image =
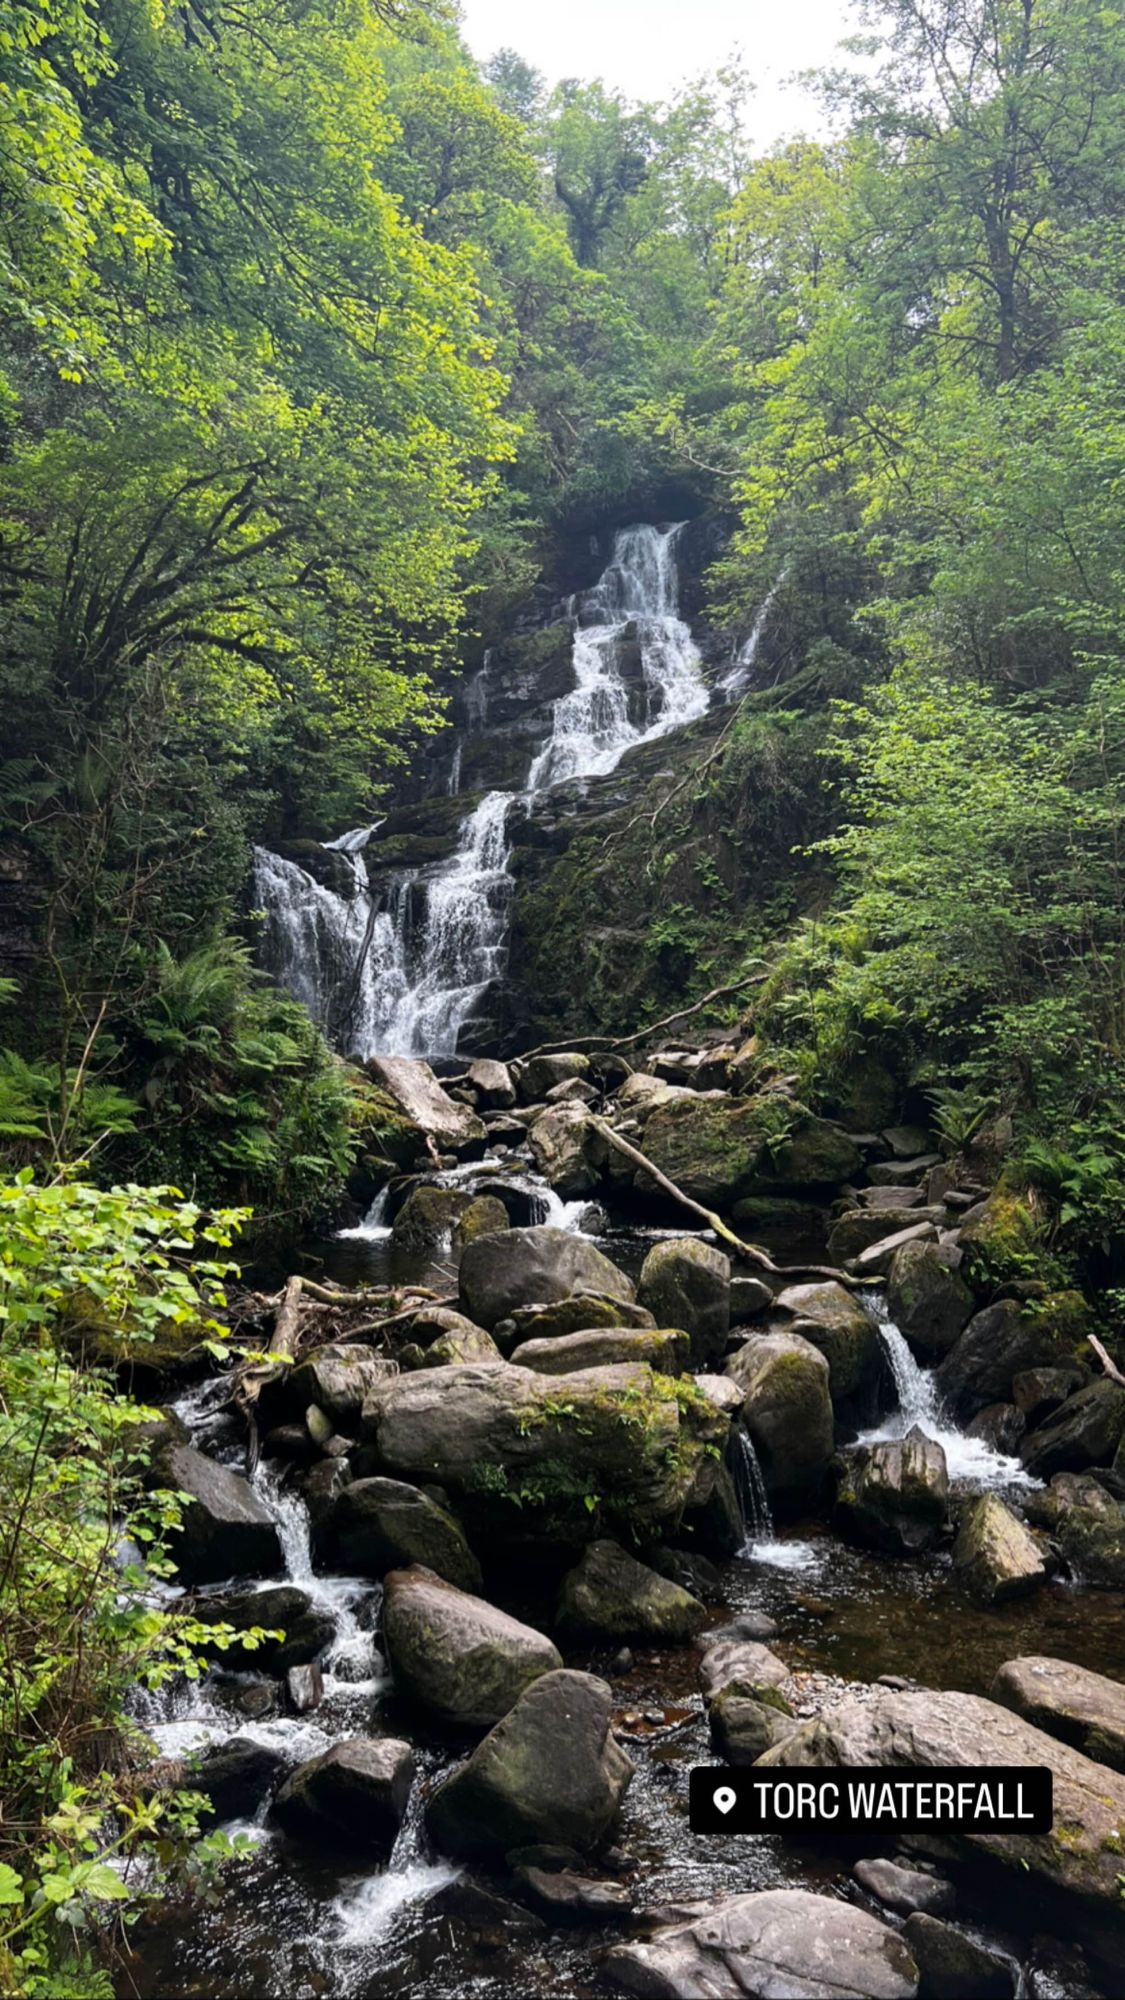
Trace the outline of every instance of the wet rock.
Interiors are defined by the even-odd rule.
[[[188,1584],[218,1581],[228,1577],[269,1575],[283,1566],[276,1524],[245,1478],[188,1445],[172,1444],[158,1455],[151,1468],[151,1483],[187,1494],[179,1528],[168,1542],[182,1579]]]
[[[889,1268],[887,1301],[890,1314],[913,1349],[926,1357],[948,1353],[968,1322],[973,1310],[973,1294],[958,1274],[948,1268],[937,1245],[917,1242],[904,1245],[896,1254]]]
[[[692,1366],[701,1367],[724,1352],[730,1327],[731,1266],[728,1256],[692,1237],[660,1241],[647,1253],[638,1282],[638,1301],[652,1313],[658,1325],[684,1328],[690,1337]]]
[[[1125,1430],[1125,1388],[1106,1378],[1076,1392],[1059,1409],[1023,1441],[1019,1452],[1028,1472],[1044,1480],[1056,1472],[1109,1463]]]
[[[514,1880],[530,1898],[537,1909],[550,1920],[574,1918],[583,1922],[619,1921],[631,1914],[633,1907],[633,1896],[623,1884],[582,1875],[569,1869],[551,1871],[528,1865],[519,1865],[514,1870]]]
[[[776,1309],[792,1316],[792,1330],[824,1353],[829,1365],[829,1388],[833,1405],[849,1405],[870,1395],[882,1367],[882,1351],[876,1327],[855,1296],[839,1283],[825,1281],[788,1287],[777,1296]]]
[[[962,1509],[952,1555],[953,1568],[964,1587],[982,1603],[999,1603],[1027,1593],[1046,1580],[1047,1568],[1042,1553],[1030,1531],[995,1493],[986,1493],[966,1502]]]
[[[712,1701],[722,1693],[740,1694],[754,1699],[773,1698],[775,1691],[789,1679],[789,1669],[766,1645],[748,1637],[740,1630],[737,1635],[719,1638],[705,1649],[700,1669],[700,1679],[705,1701]]]
[[[665,1547],[653,1552],[650,1565],[660,1574],[706,1604],[722,1604],[725,1600],[725,1586],[719,1570],[701,1553]]]
[[[931,1142],[929,1133],[923,1128],[913,1124],[883,1128],[881,1135],[896,1160],[913,1161],[926,1154]]]
[[[276,1457],[296,1464],[307,1465],[316,1458],[316,1449],[307,1424],[290,1423],[275,1426],[267,1431],[261,1442],[262,1455],[266,1458]]]
[[[282,1775],[287,1761],[280,1750],[249,1737],[236,1736],[221,1744],[209,1746],[185,1762],[184,1783],[188,1789],[202,1793],[209,1799],[212,1811],[218,1820],[251,1817]]]
[[[716,1465],[713,1479],[705,1495],[693,1505],[690,1497],[682,1515],[682,1530],[692,1543],[714,1557],[722,1558],[738,1554],[746,1541],[746,1530],[738,1494],[729,1466],[724,1460]]]
[[[751,1766],[768,1750],[784,1742],[798,1725],[787,1704],[780,1701],[776,1704],[734,1691],[722,1690],[712,1702],[707,1713],[716,1756],[723,1762],[735,1766]]]
[[[769,1287],[761,1280],[740,1272],[733,1272],[730,1283],[730,1318],[732,1326],[739,1326],[758,1317],[772,1307],[773,1295]]]
[[[741,1613],[721,1628],[715,1628],[700,1642],[707,1648],[730,1639],[767,1640],[777,1635],[777,1622],[766,1612],[759,1610],[748,1610]]]
[[[894,1236],[929,1223],[936,1229],[945,1222],[945,1211],[940,1208],[897,1207],[874,1208],[866,1206],[847,1210],[833,1225],[828,1237],[828,1252],[831,1259],[838,1264],[847,1264],[862,1252]]]
[[[562,1300],[583,1288],[632,1302],[634,1286],[593,1244],[573,1234],[555,1228],[539,1226],[481,1239],[467,1246],[459,1270],[459,1287],[465,1312],[473,1321],[490,1329],[517,1308]]]
[[[908,1244],[936,1242],[938,1233],[934,1224],[928,1221],[916,1221],[910,1226],[882,1238],[861,1251],[851,1261],[852,1267],[860,1277],[885,1276],[889,1271],[898,1252]]]
[[[272,1422],[274,1415],[303,1418],[310,1405],[320,1408],[336,1428],[347,1430],[357,1424],[365,1396],[377,1381],[393,1371],[389,1362],[359,1343],[337,1342],[321,1346],[275,1381],[263,1386],[260,1402],[264,1419]]]
[[[1030,1368],[1057,1363],[1067,1344],[1067,1331],[1059,1328],[1047,1315],[1026,1313],[1018,1300],[1002,1300],[975,1315],[936,1370],[936,1384],[947,1405],[961,1418],[971,1417],[991,1403],[1010,1400],[1014,1375]]]
[[[333,1506],[336,1498],[353,1477],[353,1466],[347,1456],[317,1463],[303,1480],[302,1489],[314,1534]]]
[[[829,1364],[823,1352],[801,1336],[787,1332],[754,1334],[728,1363],[726,1372],[744,1391],[743,1420],[757,1452],[767,1490],[781,1501],[808,1498],[821,1487],[833,1450],[833,1418],[829,1384]]]
[[[475,1195],[456,1220],[453,1231],[452,1245],[455,1253],[462,1252],[467,1244],[481,1237],[495,1234],[510,1227],[510,1220],[503,1202],[493,1194]]]
[[[1044,1367],[1023,1371],[1012,1378],[1012,1400],[1030,1427],[1034,1427],[1056,1411],[1074,1391],[1082,1386],[1082,1375],[1077,1368]]]
[[[974,1695],[928,1689],[917,1692],[878,1691],[873,1699],[845,1701],[804,1725],[780,1748],[765,1753],[763,1765],[809,1766],[958,1765],[971,1772],[982,1766],[1029,1764],[1050,1766],[1053,1774],[1055,1827],[1066,1826],[1065,1841],[1048,1834],[969,1832],[955,1836],[955,1843],[1011,1872],[1023,1893],[1041,1886],[1076,1899],[1076,1908],[1120,1924],[1117,1876],[1121,1866],[1117,1848],[1125,1805],[1125,1778],[1053,1739],[998,1704]]]
[[[441,1334],[423,1354],[421,1366],[436,1367],[462,1364],[500,1362],[503,1358],[500,1349],[491,1335],[480,1328],[468,1326]]]
[[[901,1914],[923,1912],[933,1915],[949,1915],[953,1910],[955,1898],[952,1884],[942,1878],[907,1867],[892,1860],[871,1858],[858,1861],[852,1869],[853,1878],[873,1896],[887,1907]]]
[[[705,1607],[684,1589],[638,1561],[612,1541],[593,1542],[563,1581],[558,1608],[558,1628],[567,1635],[613,1640],[630,1640],[652,1644],[683,1643],[695,1635],[706,1621]]]
[[[459,1875],[426,1902],[427,1922],[432,1925],[451,1925],[469,1932],[474,1941],[493,1951],[502,1951],[512,1944],[540,1940],[546,1931],[541,1917],[522,1905],[499,1895],[464,1875]]]
[[[479,1598],[459,1590],[430,1570],[419,1566],[388,1573],[384,1585],[383,1642],[398,1691],[450,1722],[467,1727],[488,1727],[505,1715],[531,1681],[561,1666],[561,1657],[549,1639]]]
[[[894,1930],[854,1904],[801,1890],[769,1890],[717,1900],[687,1922],[661,1932],[648,1943],[625,1943],[609,1951],[604,1966],[611,1983],[621,1990],[651,2000],[803,2000],[913,2000],[918,1991],[917,1968],[908,1948]]]
[[[876,1211],[900,1209],[904,1214],[925,1205],[938,1206],[939,1202],[929,1195],[929,1179],[926,1186],[911,1188],[896,1186],[871,1186],[860,1190],[859,1199],[862,1207]]]
[[[483,1143],[485,1136],[483,1123],[467,1106],[458,1103],[442,1088],[429,1064],[410,1057],[376,1056],[368,1059],[364,1066],[375,1082],[386,1091],[409,1119],[442,1150],[460,1152]]]
[[[728,1203],[755,1188],[835,1186],[858,1172],[862,1158],[843,1130],[811,1114],[803,1105],[785,1102],[772,1095],[741,1099],[694,1093],[657,1104],[645,1124],[644,1149],[655,1165],[689,1195],[711,1207]]]
[[[548,1304],[514,1308],[510,1316],[517,1344],[532,1339],[553,1339],[597,1328],[626,1328],[639,1330],[655,1328],[657,1323],[651,1313],[633,1301],[584,1289],[574,1295]]]
[[[210,1593],[191,1600],[192,1615],[204,1624],[226,1624],[243,1634],[257,1627],[267,1631],[283,1631],[282,1639],[264,1639],[249,1649],[233,1644],[224,1656],[227,1664],[239,1670],[252,1665],[282,1677],[291,1666],[312,1662],[327,1648],[335,1634],[335,1621],[327,1607],[316,1603],[309,1592],[293,1584],[278,1584],[259,1591]]]
[[[467,1760],[434,1790],[427,1805],[427,1823],[438,1846],[456,1855],[493,1857],[534,1842],[563,1842],[583,1854],[595,1851],[608,1836],[633,1773],[633,1764],[611,1736],[614,1697],[608,1684],[592,1675],[563,1670],[545,1674],[525,1690],[509,1713],[492,1729]]]
[[[316,1556],[326,1567],[378,1579],[391,1570],[421,1565],[449,1583],[469,1591],[481,1588],[481,1568],[454,1516],[415,1486],[382,1476],[355,1480],[341,1491],[315,1535]]]
[[[602,1527],[619,1518],[627,1531],[640,1520],[655,1537],[675,1526],[690,1502],[702,1507],[715,1485],[729,1421],[688,1384],[674,1386],[647,1368],[625,1364],[570,1373],[564,1381],[502,1363],[421,1371],[384,1384],[365,1407],[363,1428],[386,1472],[419,1483],[435,1481],[448,1489],[471,1532],[581,1545],[598,1531],[585,1497],[598,1497]]]
[[[1026,1420],[1013,1403],[994,1403],[979,1412],[966,1426],[966,1434],[982,1441],[1001,1453],[1010,1456],[1017,1455],[1026,1427]]]
[[[299,1715],[311,1712],[319,1706],[323,1698],[324,1690],[323,1674],[319,1665],[313,1664],[291,1666],[286,1673],[286,1692],[289,1706],[294,1713]]]
[[[593,1191],[599,1182],[598,1157],[604,1145],[582,1104],[564,1102],[554,1104],[537,1118],[528,1132],[528,1144],[538,1171],[549,1186],[565,1199],[575,1199]]]
[[[510,1354],[511,1364],[545,1374],[567,1374],[579,1370],[630,1362],[646,1365],[656,1371],[671,1376],[680,1374],[687,1365],[689,1343],[687,1335],[677,1329],[594,1328],[575,1332],[557,1339],[536,1339],[523,1342]]]
[[[742,1410],[743,1394],[739,1386],[731,1377],[711,1374],[696,1374],[691,1378],[699,1391],[720,1411],[733,1418]]]
[[[892,1554],[916,1554],[932,1546],[944,1527],[948,1506],[949,1487],[945,1455],[940,1445],[915,1426],[902,1439],[885,1441],[862,1447],[849,1455],[836,1501],[836,1518],[844,1534],[861,1545]]]
[[[392,1238],[397,1248],[411,1254],[451,1248],[455,1226],[474,1201],[472,1194],[464,1188],[444,1187],[428,1183],[414,1188],[395,1217],[392,1227]]]
[[[325,1451],[335,1435],[334,1428],[330,1419],[317,1405],[311,1404],[305,1412],[305,1424],[311,1443],[320,1451]]]
[[[516,1101],[516,1091],[508,1066],[500,1061],[478,1057],[468,1065],[467,1080],[473,1093],[478,1109],[503,1110],[510,1108]]]
[[[909,1916],[901,1932],[918,1965],[920,1973],[919,2000],[1012,2000],[1018,1989],[1018,1967],[950,1925],[929,1914],[919,1913]]]
[[[1105,1491],[1087,1492],[1083,1503],[1067,1505],[1061,1511],[1056,1532],[1058,1545],[1071,1574],[1090,1588],[1125,1590],[1125,1509]]]
[[[414,1756],[409,1744],[398,1739],[355,1737],[336,1744],[321,1755],[299,1766],[283,1784],[273,1804],[273,1816],[287,1833],[306,1840],[338,1844],[383,1854],[389,1853],[403,1817],[414,1776]]]
[[[997,1672],[990,1690],[991,1698],[1014,1710],[1040,1729],[1083,1752],[1087,1757],[1125,1773],[1125,1685],[1071,1662],[1044,1656],[1025,1656],[1005,1663]]]
[[[512,1071],[522,1103],[531,1104],[543,1100],[549,1090],[559,1083],[574,1077],[585,1079],[590,1075],[590,1058],[581,1051],[532,1056],[512,1066]]]

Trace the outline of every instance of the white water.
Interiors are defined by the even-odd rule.
[[[665,529],[641,524],[618,532],[611,562],[593,589],[571,600],[576,690],[554,704],[551,736],[532,761],[525,794],[489,792],[461,822],[457,852],[439,867],[402,872],[379,902],[371,894],[362,850],[373,829],[358,829],[329,844],[352,862],[353,883],[347,896],[326,887],[297,864],[261,848],[255,849],[255,896],[266,915],[262,956],[279,982],[305,1004],[331,1040],[347,1053],[445,1057],[455,1055],[462,1030],[505,967],[511,894],[509,818],[513,807],[566,780],[610,773],[628,749],[676,729],[704,714],[709,702],[698,651],[677,609],[675,545],[682,523]],[[480,727],[486,717],[489,656],[465,692],[471,726]],[[458,750],[448,789],[454,790],[461,774]]]
[[[817,1567],[820,1560],[817,1550],[806,1541],[779,1538],[776,1534],[764,1478],[753,1442],[741,1424],[735,1430],[734,1480],[747,1537],[739,1553],[742,1559],[765,1564],[771,1567],[800,1571]]]
[[[387,1937],[402,1909],[422,1902],[459,1877],[461,1870],[451,1863],[430,1859],[424,1828],[424,1798],[421,1784],[416,1778],[401,1825],[385,1870],[357,1877],[345,1884],[334,1905],[334,1943],[346,1950],[368,1949]]]
[[[864,1304],[876,1323],[892,1371],[897,1395],[897,1408],[876,1428],[863,1434],[859,1441],[865,1445],[903,1437],[914,1425],[943,1448],[950,1481],[964,1489],[982,1490],[995,1487],[1036,1487],[1041,1483],[1026,1472],[1020,1461],[959,1430],[943,1408],[933,1372],[921,1367],[889,1313],[884,1294],[864,1294]]]
[[[769,590],[756,615],[751,631],[727,672],[718,682],[719,691],[732,696],[742,693],[750,686],[761,643],[776,597],[785,577],[784,569]]]
[[[495,1154],[487,1154],[479,1161],[464,1163],[426,1175],[428,1185],[450,1188],[480,1184],[492,1193],[494,1178],[499,1175],[514,1189],[530,1196],[536,1207],[535,1222],[576,1234],[587,1234],[586,1225],[598,1206],[580,1198],[565,1201],[538,1176],[529,1170],[512,1173],[508,1161]],[[361,1223],[336,1232],[340,1239],[363,1241],[375,1244],[389,1240],[394,1231],[387,1219],[390,1192],[389,1187],[380,1191]]]

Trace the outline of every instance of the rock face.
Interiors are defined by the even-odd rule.
[[[937,1369],[936,1381],[941,1396],[960,1418],[971,1417],[991,1403],[1010,1400],[1012,1378],[1019,1372],[1065,1358],[1065,1347],[1047,1318],[1025,1314],[1017,1301],[1002,1301],[975,1315]]]
[[[585,1239],[552,1227],[539,1226],[482,1238],[466,1247],[458,1274],[461,1298],[467,1317],[489,1330],[519,1307],[560,1301],[583,1288],[632,1302],[635,1289],[622,1272]]]
[[[660,1932],[651,1942],[616,1945],[606,1956],[606,1972],[616,1988],[647,2000],[912,2000],[918,1992],[918,1970],[909,1949],[893,1929],[854,1905],[801,1890],[771,1890],[722,1899],[689,1921]]]
[[[901,1440],[888,1440],[859,1448],[849,1456],[837,1496],[836,1517],[845,1534],[862,1545],[893,1554],[916,1554],[932,1546],[944,1527],[948,1506],[948,1476],[944,1450],[915,1426]]]
[[[1002,1602],[1031,1591],[1046,1579],[1047,1568],[1039,1548],[1028,1529],[995,1493],[985,1493],[968,1502],[962,1510],[952,1556],[954,1569],[965,1588],[982,1603]]]
[[[710,1495],[730,1421],[690,1384],[674,1384],[644,1367],[624,1365],[573,1372],[563,1382],[522,1367],[501,1364],[424,1370],[381,1384],[364,1409],[363,1430],[386,1472],[416,1484],[436,1483],[449,1490],[475,1541],[478,1531],[520,1541],[545,1540],[580,1546],[599,1532],[587,1496],[599,1501],[601,1519],[658,1535],[678,1522],[688,1501],[701,1506]]]
[[[294,1771],[282,1786],[273,1804],[273,1815],[287,1832],[305,1839],[342,1843],[376,1853],[389,1853],[404,1814],[414,1774],[414,1757],[409,1744],[397,1739],[359,1737],[340,1742]]]
[[[589,1674],[560,1670],[536,1680],[464,1763],[437,1787],[427,1806],[427,1822],[437,1844],[446,1851],[469,1857],[493,1857],[521,1847],[543,1843],[568,1845],[583,1854],[597,1849],[610,1831],[634,1768],[611,1734],[614,1698],[608,1684]]]
[[[458,1522],[442,1507],[412,1484],[376,1477],[355,1481],[340,1491],[316,1532],[316,1550],[320,1562],[348,1573],[380,1579],[390,1570],[421,1564],[449,1583],[466,1590],[480,1589],[481,1571]]]
[[[558,1625],[565,1635],[654,1643],[685,1642],[698,1632],[707,1619],[704,1606],[686,1590],[634,1559],[614,1542],[604,1540],[593,1543],[564,1580],[559,1600]]]
[[[1116,1849],[1125,1806],[1125,1780],[991,1701],[964,1693],[925,1690],[916,1692],[886,1691],[867,1701],[846,1701],[819,1719],[802,1725],[784,1745],[764,1754],[764,1766],[904,1765],[915,1766],[1049,1765],[1053,1774],[1055,1827],[1066,1826],[1065,1841],[1048,1834],[964,1833],[957,1841],[1006,1869],[1029,1888],[1039,1884],[1075,1898],[1088,1910],[1120,1924],[1117,1876],[1121,1865]]]
[[[512,1365],[531,1369],[544,1374],[565,1374],[580,1370],[623,1363],[639,1363],[667,1375],[679,1375],[687,1367],[689,1343],[687,1336],[676,1329],[653,1329],[596,1328],[580,1331],[555,1339],[535,1339],[523,1342],[513,1350],[510,1358]]]
[[[1087,1757],[1125,1773],[1125,1685],[1076,1664],[1046,1656],[1027,1656],[1006,1663],[997,1672],[990,1691],[991,1698],[1014,1710],[1035,1726],[1084,1753]]]
[[[780,1501],[797,1501],[815,1493],[823,1481],[833,1450],[833,1419],[829,1383],[829,1364],[824,1354],[801,1336],[787,1332],[754,1334],[729,1362],[726,1371],[744,1390],[743,1420],[754,1444],[768,1491]]]
[[[952,1347],[968,1321],[973,1309],[973,1295],[960,1276],[945,1263],[940,1246],[932,1243],[908,1243],[897,1252],[889,1269],[887,1302],[890,1314],[915,1352],[927,1358],[943,1355]]]
[[[692,1367],[700,1368],[724,1352],[730,1327],[731,1269],[729,1257],[693,1238],[657,1242],[646,1256],[638,1284],[638,1299],[653,1315],[659,1326],[684,1328],[690,1337]]]
[[[1106,1378],[1078,1391],[1021,1443],[1021,1455],[1027,1470],[1037,1477],[1049,1479],[1057,1471],[1076,1470],[1109,1462],[1125,1430],[1125,1388]]]
[[[479,1598],[460,1591],[426,1568],[392,1571],[385,1580],[383,1640],[397,1688],[446,1720],[467,1727],[488,1727],[506,1715],[526,1687],[539,1676],[561,1666],[561,1657],[549,1639]]]
[[[412,1058],[387,1056],[370,1057],[365,1066],[375,1082],[390,1095],[409,1119],[425,1134],[433,1138],[439,1149],[458,1151],[484,1142],[485,1134],[483,1123],[466,1105],[458,1103],[442,1088],[429,1064]]]
[[[830,1281],[788,1287],[777,1297],[776,1308],[792,1316],[792,1331],[819,1348],[829,1362],[829,1389],[833,1404],[847,1406],[866,1399],[878,1378],[881,1367],[881,1348],[876,1326],[854,1296],[844,1286]]]
[[[173,1444],[160,1454],[153,1467],[154,1483],[190,1495],[182,1508],[182,1523],[172,1542],[172,1552],[184,1582],[190,1583],[214,1582],[228,1577],[268,1575],[282,1567],[281,1550],[275,1523],[245,1478],[188,1445]]]
[[[809,1113],[804,1106],[768,1097],[735,1099],[722,1094],[690,1093],[656,1102],[645,1125],[645,1151],[654,1164],[689,1195],[711,1207],[730,1202],[755,1187],[835,1186],[857,1174],[862,1158],[846,1133]]]

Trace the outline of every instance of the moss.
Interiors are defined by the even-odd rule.
[[[1022,1279],[1044,1277],[1055,1268],[1048,1254],[1046,1220],[1034,1195],[999,1188],[988,1198],[983,1215],[965,1226],[961,1237],[970,1279],[978,1285],[997,1284]]]
[[[425,1149],[424,1135],[389,1094],[370,1080],[362,1071],[348,1067],[345,1072],[349,1090],[349,1123],[359,1159],[370,1169],[382,1171],[381,1178],[386,1180],[389,1170],[405,1170]]]

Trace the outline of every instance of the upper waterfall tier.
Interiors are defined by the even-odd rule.
[[[332,844],[349,857],[355,874],[347,897],[318,881],[295,863],[256,849],[254,889],[267,916],[262,955],[279,982],[304,1001],[330,1038],[348,1052],[447,1057],[456,1054],[462,1030],[504,971],[512,884],[508,869],[508,824],[512,808],[565,781],[608,774],[629,749],[680,727],[704,714],[710,700],[689,628],[679,617],[675,547],[681,524],[663,528],[640,524],[617,532],[611,561],[593,588],[570,600],[576,686],[553,705],[551,733],[533,757],[524,792],[489,792],[461,822],[455,854],[437,866],[398,871],[379,895],[370,890],[363,851],[367,834],[343,835]]]

